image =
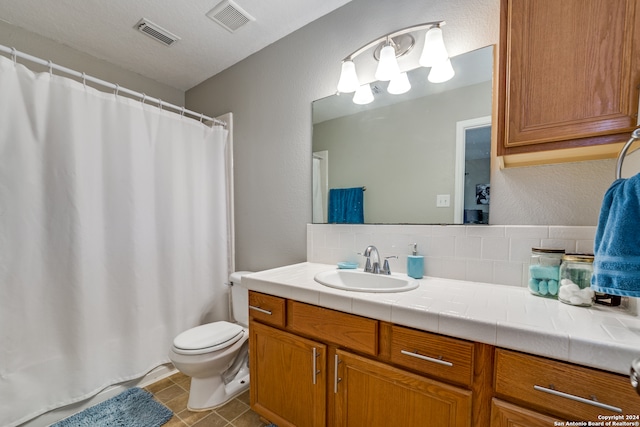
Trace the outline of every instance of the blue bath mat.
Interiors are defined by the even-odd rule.
[[[154,400],[151,393],[136,387],[128,390],[118,395],[52,425],[50,427],[160,427],[172,418],[173,412]]]

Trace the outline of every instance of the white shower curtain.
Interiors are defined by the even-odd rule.
[[[15,426],[48,410],[85,398],[110,385],[143,375],[160,364],[168,362],[168,351],[174,335],[203,321],[216,306],[224,310],[224,287],[229,271],[226,156],[228,148],[228,131],[220,127],[209,127],[194,120],[129,99],[88,88],[81,83],[47,73],[36,74],[6,58],[0,56],[0,426]]]

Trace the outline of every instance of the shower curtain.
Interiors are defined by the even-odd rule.
[[[209,127],[199,122],[116,94],[100,92],[75,81],[46,72],[37,74],[7,58],[0,57],[0,426],[15,426],[49,410],[89,397],[109,385],[142,376],[155,367],[169,361],[167,354],[173,338],[181,331],[198,324],[218,306],[226,318],[224,292],[229,270],[228,174],[225,159],[229,149],[228,132],[220,126]]]

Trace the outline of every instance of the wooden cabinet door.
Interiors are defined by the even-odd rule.
[[[448,385],[407,372],[376,361],[371,360],[337,349],[335,363],[337,367],[332,380],[335,394],[334,426],[339,427],[387,427],[391,426],[414,427],[434,426],[443,427],[470,427],[472,402],[470,391]]]
[[[495,399],[492,402],[491,423],[491,427],[548,427],[556,425],[564,425],[559,419],[554,418],[529,410]]]
[[[322,344],[252,321],[249,328],[250,334],[250,369],[251,385],[250,390],[251,406],[254,411],[281,427],[325,427],[326,417],[326,346]]]
[[[636,123],[640,77],[640,0],[617,0],[595,1],[573,0],[501,0],[502,11],[499,92],[499,106],[505,110],[499,113],[498,156],[535,151],[582,147],[623,142],[627,140]]]

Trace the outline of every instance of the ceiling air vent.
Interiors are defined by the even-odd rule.
[[[179,40],[180,38],[156,24],[149,21],[145,18],[142,18],[135,26],[139,31],[145,34],[159,42],[167,46],[170,46]]]
[[[205,15],[222,26],[230,32],[234,32],[242,26],[251,21],[255,21],[255,19],[235,3],[230,0],[224,0]]]

